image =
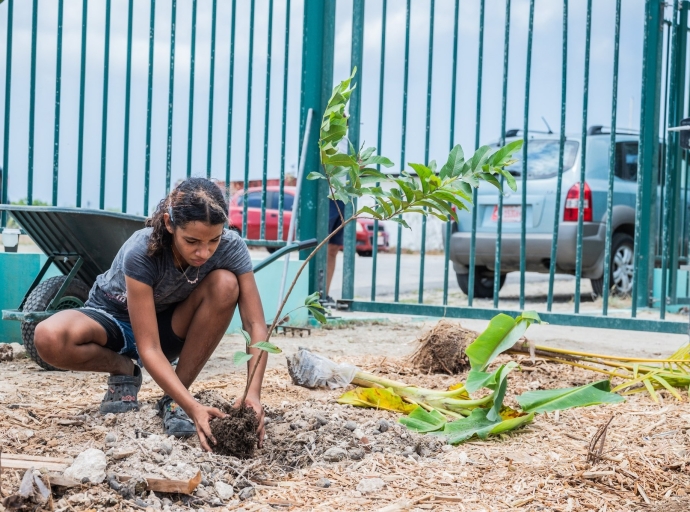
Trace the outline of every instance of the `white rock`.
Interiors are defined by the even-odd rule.
[[[234,489],[232,486],[221,481],[217,481],[214,485],[216,492],[220,498],[224,501],[229,500],[234,494]]]
[[[359,440],[361,440],[365,435],[363,431],[361,429],[357,428],[353,431],[353,433],[354,437]]]
[[[104,452],[100,450],[91,448],[79,454],[74,462],[64,473],[64,477],[72,478],[80,482],[86,477],[92,483],[98,484],[104,481],[106,477],[105,469],[107,464],[106,460],[106,456]]]
[[[24,346],[18,343],[11,343],[10,346],[12,347],[13,355],[14,359],[18,359],[21,358],[26,357],[26,351]]]
[[[364,494],[375,492],[382,490],[386,483],[380,478],[365,478],[358,483],[356,490]]]
[[[347,453],[344,449],[336,447],[332,447],[325,451],[323,455],[324,460],[328,462],[337,462],[342,460],[347,457]]]

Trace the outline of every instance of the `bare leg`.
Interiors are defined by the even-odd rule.
[[[105,347],[107,336],[103,327],[92,319],[77,311],[64,310],[57,313],[36,326],[34,341],[38,353],[43,360],[56,367],[67,370],[102,372],[107,372],[113,375],[133,375],[134,365],[130,358],[119,354]]]
[[[227,270],[215,270],[206,277],[188,298],[177,306],[172,316],[172,326],[174,333],[185,340],[176,370],[177,375],[184,386],[188,388],[193,383],[216,348],[226,331],[236,307],[240,293],[239,286],[236,276]]]
[[[326,291],[326,295],[330,295],[330,288],[335,269],[337,256],[340,250],[340,246],[336,244],[328,244],[327,255],[327,276]]]

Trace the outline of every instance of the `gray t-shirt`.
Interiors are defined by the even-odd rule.
[[[238,276],[251,271],[253,267],[247,246],[236,231],[224,230],[219,245],[211,258],[198,269],[198,281],[191,285],[183,274],[175,266],[171,248],[153,257],[147,255],[147,248],[152,228],[145,228],[134,233],[121,248],[117,254],[110,269],[105,273],[98,276],[90,292],[86,306],[104,310],[119,320],[130,322],[127,303],[125,275],[152,287],[156,312],[160,312],[186,299],[210,272],[219,269],[226,269]],[[190,282],[197,278],[197,267],[188,266],[186,275]]]

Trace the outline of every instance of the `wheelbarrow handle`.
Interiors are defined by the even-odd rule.
[[[316,238],[302,241],[296,241],[279,249],[269,256],[255,265],[252,271],[257,272],[270,264],[274,261],[287,254],[295,251],[307,249],[314,247],[319,244]]]

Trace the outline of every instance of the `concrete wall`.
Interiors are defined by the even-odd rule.
[[[10,253],[0,253],[0,309],[17,309],[35,277],[46,260],[46,256],[42,254]],[[256,278],[267,322],[271,322],[276,312],[278,304],[278,297],[284,265],[284,261],[276,261],[256,274]],[[300,278],[285,308],[284,314],[300,306],[308,294],[308,268]],[[21,337],[20,323],[12,321],[0,321],[0,343],[22,342]],[[305,325],[308,321],[308,314],[305,308],[290,314],[290,325]],[[286,287],[286,291],[296,274],[301,262],[295,260],[294,255],[288,267],[288,277]],[[240,313],[236,311],[227,332],[237,332],[241,326]],[[61,274],[54,266],[47,272],[46,279]],[[253,260],[255,264],[260,260]]]

